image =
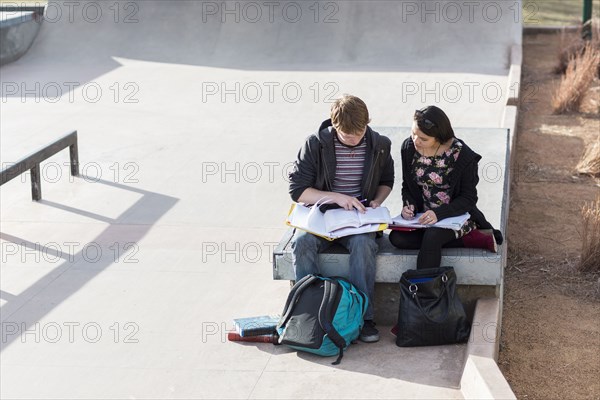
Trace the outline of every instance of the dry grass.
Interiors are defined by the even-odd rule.
[[[513,285],[517,282],[519,286],[526,287],[532,290],[536,288],[551,288],[562,295],[595,301],[600,301],[600,270],[586,270],[585,272],[580,269],[580,257],[565,253],[562,257],[558,256],[547,258],[539,253],[533,253],[523,252],[509,246],[508,251],[506,283]],[[519,303],[530,295],[530,290],[521,290],[513,292],[510,298],[504,298],[507,303]]]
[[[569,63],[572,59],[582,55],[585,52],[586,46],[589,43],[593,49],[600,50],[600,18],[594,18],[591,23],[592,37],[590,41],[587,41],[582,38],[582,26],[575,30],[562,29],[559,35],[559,41],[558,62],[554,69],[554,73],[564,74],[566,71]],[[600,79],[600,64],[597,70],[597,75]]]
[[[559,114],[578,111],[584,97],[595,77],[600,63],[600,50],[588,42],[584,47],[584,51],[571,58],[568,63],[567,68],[564,75],[561,79],[560,83],[553,96],[552,101],[553,113]]]
[[[600,196],[598,196],[595,201],[589,203],[585,203],[581,213],[583,218],[582,233],[582,247],[580,263],[578,267],[581,272],[600,272]]]
[[[596,141],[589,144],[586,148],[585,152],[583,156],[577,165],[576,170],[579,174],[583,174],[590,175],[594,177],[600,177],[600,141]]]

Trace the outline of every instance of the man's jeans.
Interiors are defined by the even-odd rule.
[[[340,244],[350,252],[349,267],[346,274],[342,274],[361,291],[367,294],[369,302],[364,319],[368,320],[374,317],[373,305],[376,256],[378,249],[375,232],[348,236],[331,241],[300,230],[296,229],[291,245],[292,249],[292,261],[296,282],[309,274],[320,274],[320,269],[318,263],[318,254],[326,249],[334,243]]]

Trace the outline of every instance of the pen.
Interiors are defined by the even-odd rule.
[[[406,207],[408,208],[412,215],[413,217],[414,215],[414,214],[408,201],[409,200],[405,200]]]
[[[363,207],[367,208],[367,204],[366,204],[368,200],[366,198],[358,201],[364,206]],[[361,210],[357,208],[361,213],[365,213],[367,211],[365,210]],[[358,198],[356,199],[358,200]]]

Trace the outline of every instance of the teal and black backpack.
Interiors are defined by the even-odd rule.
[[[358,338],[363,325],[363,319],[368,303],[368,297],[344,278],[336,277],[324,277],[317,275],[308,275],[296,283],[289,293],[281,318],[277,326],[277,332],[279,336],[279,344],[285,344],[297,350],[305,351],[324,356],[339,356],[333,364],[339,364],[343,355],[343,351],[354,341]]]

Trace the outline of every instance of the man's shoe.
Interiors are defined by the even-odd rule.
[[[359,339],[364,342],[369,343],[377,342],[380,338],[379,335],[379,331],[375,327],[375,323],[371,320],[365,320],[364,325],[360,333]]]

